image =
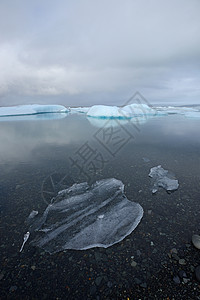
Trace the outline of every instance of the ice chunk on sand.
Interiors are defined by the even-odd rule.
[[[25,244],[29,238],[30,234],[29,230],[24,236],[24,240],[22,245],[20,249],[20,251],[21,253]]]
[[[29,214],[29,215],[26,221],[27,221],[28,224],[32,223],[34,218],[38,215],[38,211],[34,210]]]
[[[53,203],[47,207],[36,229],[36,237],[31,243],[42,248],[50,253],[58,252],[67,249],[73,249],[82,250],[97,247],[102,247],[106,248],[122,240],[136,228],[143,215],[143,209],[139,204],[128,200],[124,193],[124,184],[120,181],[113,178],[98,181],[91,186],[86,183],[76,184],[58,194]]]
[[[150,171],[149,175],[152,179],[153,177],[153,184],[152,193],[156,193],[157,192],[159,187],[161,187],[168,191],[172,191],[177,190],[179,185],[178,180],[175,179],[173,175],[169,171],[162,168],[160,164],[159,166],[151,168]]]
[[[28,219],[33,219],[37,214],[38,216],[38,211],[33,210],[30,214],[29,213]]]
[[[32,115],[46,113],[65,113],[70,111],[64,106],[60,105],[43,105],[33,104],[31,105],[23,105],[7,107],[0,107],[0,117],[9,116]]]

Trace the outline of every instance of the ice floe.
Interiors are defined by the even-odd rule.
[[[65,190],[59,192],[57,196],[53,199],[53,203],[48,205],[41,218],[31,225],[30,231],[36,230],[36,237],[31,244],[42,248],[49,253],[53,253],[68,249],[73,249],[82,250],[97,247],[102,247],[106,248],[121,241],[135,229],[143,216],[143,208],[137,203],[128,200],[124,193],[124,186],[122,182],[116,179],[112,178],[98,181],[91,186],[86,183],[75,184],[71,187]]]
[[[70,107],[70,111],[73,113],[87,113],[90,108],[91,107]]]
[[[176,107],[170,106],[166,107],[162,106],[164,107],[156,107],[158,114],[162,114],[162,113],[167,115],[171,115],[175,114],[182,115],[188,118],[196,118],[200,119],[200,111],[199,107]]]
[[[160,164],[159,166],[151,168],[150,171],[149,175],[153,180],[152,194],[157,192],[159,187],[161,187],[165,189],[167,191],[173,191],[178,189],[179,185],[178,180],[175,179],[173,174],[169,172],[169,171],[162,168]]]

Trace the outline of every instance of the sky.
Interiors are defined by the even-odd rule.
[[[184,104],[200,104],[200,0],[194,0],[100,0],[81,0],[69,1],[59,0],[55,1],[49,0],[5,0],[0,0],[0,106],[36,103],[44,104],[57,103],[69,106],[85,106],[97,104],[122,105],[137,91],[150,103],[179,105]]]

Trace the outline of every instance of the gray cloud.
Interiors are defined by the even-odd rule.
[[[8,1],[0,2],[0,104],[18,103],[19,96],[22,103],[33,102],[33,96],[41,102],[46,102],[50,95],[57,102],[63,102],[64,97],[68,105],[87,105],[95,103],[114,103],[138,90],[148,99],[153,102],[180,102],[189,103],[200,102],[199,76],[200,58],[200,22],[199,18],[200,4],[199,0],[189,0],[161,1],[157,0],[97,1],[46,1]]]

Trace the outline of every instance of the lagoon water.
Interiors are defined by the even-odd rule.
[[[83,114],[69,114],[57,120],[54,113],[54,119],[42,118],[36,119],[29,117],[12,120],[12,116],[0,124],[0,175],[1,242],[0,251],[1,268],[0,272],[1,294],[2,299],[8,297],[15,299],[129,299],[156,299],[180,295],[181,299],[186,299],[190,293],[194,298],[199,295],[199,284],[194,278],[194,269],[199,263],[199,253],[191,244],[192,234],[200,232],[199,213],[200,189],[200,119],[189,119],[180,115],[157,116],[145,121],[133,123],[129,121],[119,120],[92,119]],[[105,178],[117,178],[125,184],[125,194],[129,200],[139,203],[144,208],[144,215],[138,227],[122,241],[108,248],[95,248],[81,251],[69,250],[51,255],[42,250],[31,245],[31,236],[25,245],[23,251],[19,252],[24,236],[28,229],[26,220],[33,209],[42,214],[56,192],[77,183],[86,181],[90,184]],[[169,194],[161,187],[155,195],[151,193],[152,183],[148,175],[151,168],[159,165],[173,173],[179,181],[179,189]],[[187,273],[188,282],[184,285],[174,283],[173,278],[181,270]],[[178,259],[171,257],[174,247],[177,251]],[[179,259],[184,259],[184,263],[180,264]]]

